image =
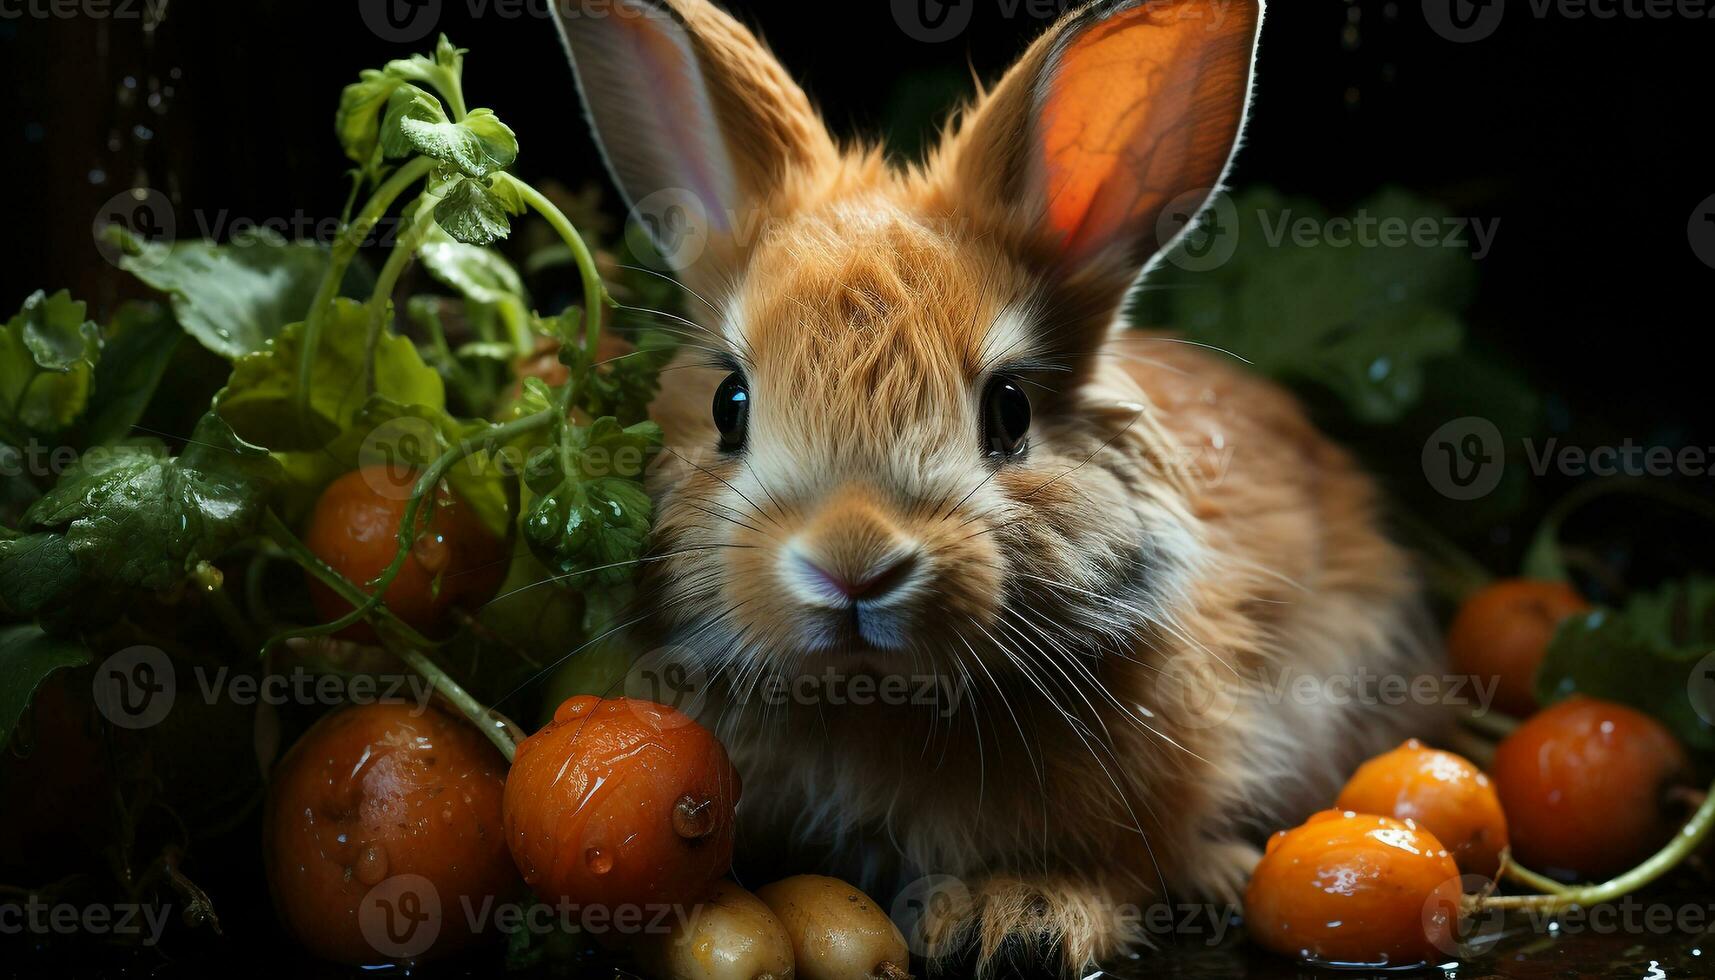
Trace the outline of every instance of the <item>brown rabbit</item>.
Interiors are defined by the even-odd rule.
[[[1283,696],[1279,677],[1414,676],[1432,663],[1408,558],[1378,531],[1373,487],[1282,391],[1193,346],[1115,326],[1126,294],[1221,184],[1246,115],[1262,0],[1102,0],[1069,12],[957,120],[925,165],[895,166],[873,146],[838,147],[804,94],[753,34],[705,0],[600,0],[599,9],[557,4],[587,110],[617,181],[701,305],[654,409],[670,445],[650,484],[659,509],[647,598],[669,643],[692,656],[712,683],[708,711],[745,775],[744,823],[753,855],[852,877],[887,901],[909,882],[896,913],[936,891],[913,935],[925,958],[974,956],[985,970],[1014,955],[1074,971],[1147,941],[1139,911],[1164,900],[1233,901],[1253,865],[1258,834],[1333,797],[1341,772],[1424,720],[1400,709]]]

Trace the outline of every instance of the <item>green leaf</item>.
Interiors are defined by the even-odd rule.
[[[539,495],[525,515],[522,532],[533,553],[567,585],[582,588],[584,574],[589,572],[598,584],[612,586],[630,582],[635,573],[635,560],[641,558],[652,515],[652,502],[640,483],[645,469],[662,442],[661,429],[651,421],[623,428],[612,417],[601,418],[588,427],[568,427],[562,436],[566,441],[563,452],[551,447],[536,452],[526,470],[526,485]],[[569,473],[561,469],[561,460],[570,457],[576,469]]]
[[[349,427],[371,392],[364,375],[368,314],[365,305],[341,298],[329,312],[311,370],[310,417],[301,417],[296,406],[301,324],[292,324],[260,351],[237,359],[228,386],[216,399],[218,410],[242,439],[275,450],[317,450]],[[425,363],[414,345],[407,339],[384,331],[378,339],[374,361],[373,392],[403,404],[442,409],[445,403],[444,384],[436,371]]]
[[[381,132],[382,116],[394,91],[404,84],[404,79],[381,71],[365,70],[360,75],[360,79],[343,90],[335,121],[336,133],[348,157],[360,165],[365,176],[371,179],[379,175],[382,167]]]
[[[1702,712],[1715,712],[1715,678],[1693,677],[1695,667],[1715,649],[1715,578],[1693,578],[1633,598],[1623,610],[1599,609],[1563,623],[1552,640],[1535,682],[1538,699],[1544,705],[1578,693],[1630,705],[1664,722],[1684,743],[1704,751],[1715,750],[1715,730]],[[1693,698],[1701,695],[1706,703],[1694,703]]]
[[[466,176],[484,178],[509,167],[516,161],[518,150],[516,135],[488,109],[474,109],[460,122],[452,122],[438,99],[416,86],[403,85],[390,92],[386,114],[380,128],[380,140],[384,156],[395,158],[421,154],[455,167]]]
[[[151,401],[184,335],[172,317],[157,303],[129,302],[119,308],[106,332],[105,357],[96,365],[93,394],[80,426],[83,445],[106,445],[128,437]]]
[[[259,351],[289,323],[301,319],[315,296],[330,262],[328,250],[316,243],[288,242],[276,233],[262,228],[236,235],[229,245],[200,240],[181,241],[168,245],[143,241],[116,224],[109,232],[127,252],[120,264],[143,282],[170,296],[174,313],[182,327],[208,349],[230,359]]]
[[[280,475],[278,464],[261,448],[243,443],[216,413],[205,413],[180,457],[170,457],[158,442],[128,443],[108,451],[88,453],[23,515],[28,528],[62,531],[71,554],[86,577],[115,586],[163,590],[182,583],[201,561],[212,561],[254,531]]]
[[[485,246],[506,238],[511,231],[504,201],[478,180],[466,178],[456,182],[434,209],[435,220],[449,236],[458,242],[473,246]]]
[[[434,56],[417,55],[389,62],[384,69],[385,73],[394,77],[429,85],[450,101],[457,93],[462,83],[463,57],[468,52],[453,45],[446,36],[441,35]]]
[[[50,636],[34,625],[20,625],[0,628],[0,752],[4,751],[14,730],[28,707],[38,686],[56,670],[89,664],[89,651],[78,641]]]
[[[64,536],[56,533],[41,533],[0,541],[0,608],[14,616],[33,617],[56,599],[70,592],[80,582],[82,574]]]
[[[0,327],[0,436],[22,442],[28,432],[53,433],[65,428],[78,418],[88,402],[95,365],[100,356],[101,336],[97,325],[85,319],[85,304],[71,300],[67,290],[50,295],[38,290],[26,300],[21,310]]]
[[[1219,228],[1216,239],[1233,245],[1232,257],[1207,271],[1186,271],[1200,264],[1198,236],[1187,236],[1154,272],[1130,314],[1137,324],[1181,332],[1187,339],[1233,352],[1272,378],[1331,391],[1363,423],[1386,424],[1398,421],[1423,396],[1425,366],[1462,348],[1463,327],[1458,315],[1473,291],[1474,267],[1467,250],[1413,241],[1338,244],[1344,235],[1319,234],[1301,242],[1293,232],[1302,222],[1314,229],[1330,229],[1331,216],[1311,202],[1287,199],[1269,190],[1255,190],[1235,197],[1236,228]],[[1448,229],[1449,213],[1440,205],[1390,190],[1364,203],[1358,218],[1408,228],[1424,222]]]
[[[456,291],[469,301],[491,305],[527,302],[527,294],[522,279],[517,271],[500,253],[493,250],[464,244],[443,236],[432,235],[419,249],[418,255],[430,273],[438,280]]]

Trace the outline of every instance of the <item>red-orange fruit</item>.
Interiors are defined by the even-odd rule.
[[[1295,829],[1278,832],[1270,840],[1245,894],[1246,931],[1252,940],[1274,952],[1311,962],[1374,967],[1400,967],[1442,960],[1455,946],[1462,884],[1454,859],[1434,836],[1412,824],[1380,816],[1327,809]]]
[[[1498,580],[1465,599],[1447,633],[1447,646],[1450,664],[1455,672],[1495,683],[1493,709],[1523,718],[1537,709],[1533,680],[1554,634],[1563,619],[1589,611],[1589,603],[1566,583],[1529,579]]]
[[[1522,864],[1537,870],[1600,878],[1629,868],[1667,842],[1677,823],[1665,805],[1665,792],[1689,777],[1690,763],[1687,753],[1667,729],[1652,718],[1623,705],[1577,696],[1545,709],[1521,725],[1498,748],[1491,772],[1511,829],[1514,854]]]
[[[1361,765],[1339,795],[1336,808],[1412,821],[1433,835],[1452,853],[1462,873],[1492,877],[1498,872],[1501,852],[1509,844],[1506,817],[1491,780],[1469,761],[1452,753],[1428,748],[1414,739]]]
[[[738,776],[720,742],[704,728],[672,708],[637,699],[578,696],[563,703],[549,724],[519,745],[505,789],[506,837],[519,870],[540,899],[616,910],[657,907],[698,901],[730,867],[734,841],[734,812],[740,789]]]
[[[417,516],[418,533],[401,569],[382,597],[389,611],[413,628],[428,634],[442,634],[451,608],[478,604],[493,596],[507,568],[505,544],[485,527],[473,508],[443,483],[424,503]],[[305,533],[305,544],[322,560],[363,590],[391,564],[416,473],[398,473],[381,464],[348,472],[331,483],[318,499]],[[315,577],[309,576],[311,598],[324,621],[332,621],[350,612],[352,605]],[[343,633],[353,639],[373,639],[373,631],[360,622]]]
[[[506,762],[493,745],[464,720],[407,704],[373,704],[342,709],[319,720],[292,748],[273,771],[265,816],[263,857],[275,907],[288,932],[317,956],[352,965],[431,959],[469,947],[487,934],[465,909],[490,909],[520,897],[523,889],[504,843],[502,808]]]

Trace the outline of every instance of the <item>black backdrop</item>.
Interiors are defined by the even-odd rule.
[[[1386,185],[1402,185],[1463,215],[1501,222],[1469,319],[1472,345],[1546,396],[1545,426],[1588,445],[1630,439],[1671,446],[1715,444],[1699,335],[1710,323],[1706,289],[1715,277],[1687,239],[1693,213],[1715,190],[1707,143],[1710,53],[1715,47],[1715,18],[1636,16],[1637,0],[1512,3],[1491,37],[1465,44],[1443,38],[1427,16],[1452,0],[1275,0],[1264,34],[1253,123],[1233,181],[1239,186],[1263,183],[1343,209]],[[55,0],[0,0],[0,62],[8,120],[2,132],[9,256],[0,267],[0,307],[10,310],[33,288],[67,286],[103,305],[131,287],[95,251],[89,228],[103,201],[135,180],[173,197],[181,236],[221,230],[223,218],[334,217],[344,201],[343,161],[329,129],[340,87],[359,69],[433,44],[369,27],[369,0],[173,0],[153,32],[134,16],[149,0],[74,3],[78,16],[37,16]],[[961,0],[970,26],[947,42],[923,42],[900,24],[911,3],[730,0],[762,32],[843,133],[875,132],[885,118],[917,118],[971,73],[992,78],[1044,25],[1053,0]],[[512,0],[440,0],[432,24],[472,51],[468,72],[472,105],[494,105],[522,136],[522,174],[576,184],[601,177],[552,25]],[[1498,561],[1511,560],[1527,520],[1483,532]],[[1534,489],[1539,505],[1563,489],[1551,479]],[[160,109],[148,106],[151,77],[163,87]],[[1398,447],[1415,461],[1423,435]],[[1620,12],[1620,17],[1575,16],[1582,9]],[[1715,477],[1686,481],[1705,494]]]

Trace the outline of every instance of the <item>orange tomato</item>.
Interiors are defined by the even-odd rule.
[[[1338,797],[1336,808],[1412,821],[1433,835],[1452,853],[1462,873],[1493,877],[1499,871],[1500,853],[1508,844],[1507,821],[1491,780],[1462,756],[1428,748],[1413,738],[1396,749],[1372,759],[1360,766]]]
[[[1591,877],[1605,876],[1628,869],[1663,844],[1674,833],[1675,823],[1664,810],[1664,791],[1689,777],[1689,757],[1669,731],[1653,718],[1622,705],[1576,696],[1545,709],[1523,724],[1499,746],[1491,771],[1512,831],[1514,852],[1522,863],[1537,870]]]
[[[505,544],[485,527],[473,509],[444,484],[418,512],[419,534],[401,569],[382,597],[388,609],[403,622],[425,633],[440,633],[451,607],[483,602],[494,594],[507,569]],[[378,576],[392,563],[415,474],[398,474],[378,464],[347,473],[329,484],[318,500],[305,533],[305,544],[321,559],[361,588]],[[308,577],[312,601],[326,622],[351,612],[351,605],[317,578]],[[341,633],[353,639],[373,640],[373,630],[361,622]]]
[[[501,823],[506,761],[490,742],[463,720],[407,704],[375,704],[344,708],[317,721],[274,769],[264,819],[264,862],[277,913],[290,934],[317,956],[352,965],[430,959],[466,948],[484,938],[463,910],[512,901],[523,893],[505,844]]]
[[[1273,835],[1247,889],[1244,901],[1248,935],[1263,947],[1288,956],[1329,964],[1399,967],[1439,960],[1454,950],[1461,894],[1459,871],[1451,855],[1434,836],[1407,821],[1329,809],[1314,815],[1300,827]]]
[[[630,909],[698,901],[730,868],[734,839],[734,811],[740,790],[738,776],[721,744],[706,729],[672,708],[637,699],[578,696],[563,703],[549,724],[519,745],[505,789],[505,822],[508,845],[526,881],[544,901],[564,900],[584,906]]]
[[[1562,620],[1589,610],[1589,603],[1566,583],[1528,579],[1498,580],[1469,597],[1461,606],[1447,634],[1448,659],[1455,672],[1497,682],[1493,708],[1522,718],[1535,711],[1534,679],[1550,641]]]

